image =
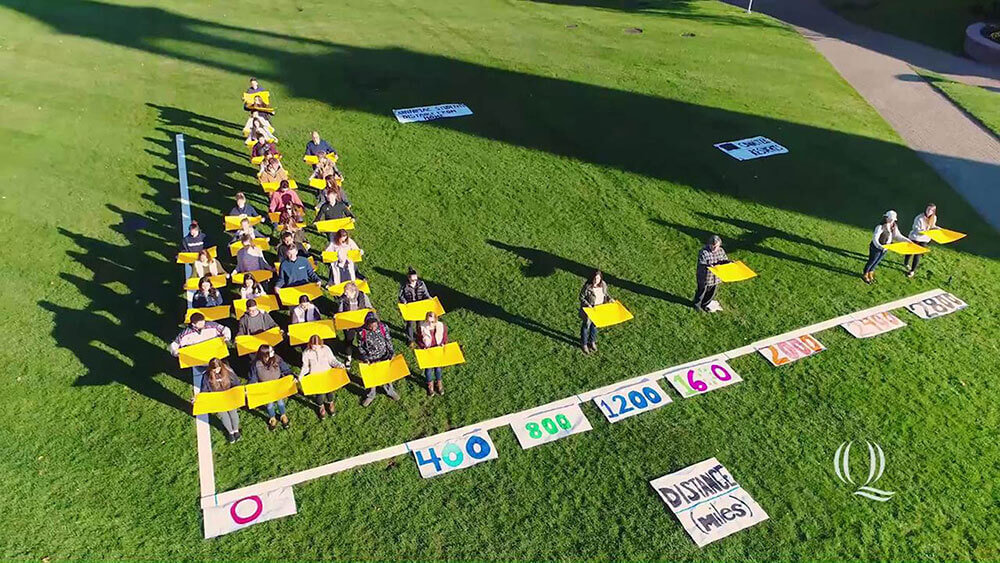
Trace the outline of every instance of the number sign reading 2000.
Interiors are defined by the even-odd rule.
[[[614,423],[643,412],[661,407],[671,402],[670,396],[666,395],[655,381],[645,381],[623,387],[609,393],[592,398],[594,403],[598,406],[609,422]]]
[[[784,365],[812,355],[826,349],[816,338],[808,334],[799,336],[767,346],[758,349],[758,352],[762,355],[775,366]]]
[[[686,398],[701,394],[742,381],[741,377],[725,361],[714,361],[687,368],[682,369],[668,373],[664,376],[680,394]]]
[[[497,458],[496,449],[486,430],[476,430],[466,435],[445,440],[432,446],[412,450],[422,478],[434,477],[451,471],[466,468],[484,461]]]
[[[914,314],[923,319],[931,319],[946,315],[961,309],[967,307],[966,303],[949,293],[943,291],[943,293],[906,305],[907,309]]]
[[[511,422],[511,427],[523,449],[527,449],[563,438],[570,435],[591,430],[591,425],[577,403],[530,414],[518,418]]]

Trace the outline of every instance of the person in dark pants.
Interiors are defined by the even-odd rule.
[[[339,301],[337,313],[341,313],[363,309],[371,309],[372,305],[367,295],[359,290],[357,286],[354,282],[348,282],[344,288],[344,292]],[[361,329],[344,329],[344,344],[346,360],[345,363],[347,368],[350,368],[352,360],[355,340]]]
[[[694,309],[701,312],[707,312],[709,304],[714,300],[720,280],[708,267],[731,262],[722,247],[722,238],[716,235],[711,235],[703,248],[699,251],[696,271],[697,287],[693,302]]]
[[[324,372],[333,369],[346,367],[334,355],[331,349],[325,345],[320,335],[314,334],[309,338],[308,345],[302,354],[302,366],[299,377],[314,373]],[[328,413],[331,416],[335,415],[334,392],[329,392],[324,394],[316,395],[312,398],[318,405],[318,415],[320,419],[325,419]]]
[[[908,237],[911,241],[925,248],[928,246],[932,239],[928,236],[920,233],[929,230],[937,228],[936,204],[930,202],[926,207],[923,213],[917,215],[914,219],[911,230]],[[904,256],[904,265],[907,269],[906,276],[910,278],[914,277],[921,258],[921,254],[914,254]],[[912,260],[912,267],[910,264]]]
[[[391,338],[385,325],[381,323],[374,312],[369,312],[365,320],[365,326],[360,330],[358,344],[360,360],[365,363],[374,363],[391,360],[394,356]],[[386,395],[393,401],[398,401],[400,398],[391,382],[381,386]],[[369,406],[375,398],[377,387],[368,388],[361,404],[362,408]]]
[[[426,314],[425,320],[419,323],[418,330],[418,348],[425,349],[446,345],[448,341],[447,327],[437,316],[432,310]],[[423,369],[428,397],[437,394],[444,395],[441,367]]]
[[[415,269],[410,267],[407,274],[407,279],[401,284],[398,295],[398,303],[405,304],[432,298],[432,297],[423,281],[419,279],[418,275]],[[408,344],[411,348],[415,347],[415,337],[416,321],[406,321],[405,328]]]
[[[597,337],[598,331],[597,327],[585,313],[584,308],[592,307],[614,301],[609,295],[606,283],[600,270],[596,270],[583,286],[579,294],[580,308],[579,312],[582,321],[581,332],[581,346],[584,354],[588,354],[597,351]]]
[[[884,246],[896,242],[910,241],[901,235],[898,229],[896,211],[890,210],[884,214],[881,222],[875,228],[869,246],[869,257],[864,268],[862,277],[866,284],[875,283],[874,270],[889,251]]]

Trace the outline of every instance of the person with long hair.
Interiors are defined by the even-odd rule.
[[[249,383],[273,381],[292,373],[290,366],[279,356],[270,345],[265,344],[260,346],[253,361],[253,368],[250,375]],[[290,424],[286,411],[285,399],[280,399],[274,402],[266,404],[265,408],[269,417],[268,424],[269,430],[274,430],[279,420],[286,430]]]
[[[915,217],[908,238],[914,243],[926,248],[932,239],[921,232],[933,229],[937,227],[937,211],[936,204],[932,203],[928,203],[924,211]],[[906,276],[911,279],[915,274],[922,255],[918,254],[913,254],[904,256],[904,265],[907,269]]]
[[[371,302],[367,294],[361,292],[354,282],[350,282],[345,285],[343,294],[339,300],[337,313],[341,313],[372,308]],[[360,330],[356,328],[354,329],[345,329],[343,342],[346,359],[346,367],[350,368],[352,361],[353,353],[355,345],[355,340]]]
[[[209,362],[202,378],[200,389],[203,392],[223,392],[240,385],[239,379],[227,363],[218,358],[213,358]],[[241,439],[239,416],[237,409],[216,413],[227,433],[227,442],[231,444]]]
[[[582,320],[581,331],[581,346],[584,353],[588,354],[597,351],[597,341],[598,329],[586,314],[583,309],[587,307],[591,307],[615,301],[610,297],[608,289],[601,270],[596,270],[584,284],[579,295],[580,308],[579,313]]]
[[[318,321],[322,319],[318,308],[312,303],[307,295],[300,295],[298,304],[291,310],[290,317],[290,324],[295,324],[307,322]]]
[[[897,223],[897,213],[893,210],[889,210],[884,214],[880,223],[874,228],[869,247],[869,257],[863,270],[862,280],[869,284],[875,283],[874,270],[884,258],[888,251],[885,246],[894,242],[904,242],[910,240],[900,234]]]
[[[364,327],[360,330],[358,345],[360,360],[365,363],[374,363],[391,360],[394,356],[392,341],[387,328],[378,318],[374,312],[369,312],[366,317]],[[367,407],[372,403],[376,396],[376,386],[366,390],[360,406]],[[379,386],[391,400],[396,401],[400,398],[392,383]]]
[[[289,202],[299,207],[303,207],[302,202],[296,190],[291,190],[288,180],[282,180],[279,184],[279,188],[271,193],[269,203],[269,212],[281,211]]]
[[[240,226],[232,235],[231,243],[241,240],[245,237],[249,236],[251,240],[259,238],[263,238],[263,235],[250,224],[249,218],[245,217],[241,219]]]
[[[253,145],[251,152],[251,156],[256,158],[261,156],[266,161],[270,156],[277,160],[280,156],[280,152],[275,142],[259,141]]]
[[[208,276],[224,275],[229,278],[229,273],[225,270],[217,259],[212,257],[208,251],[203,249],[199,252],[197,260],[194,262],[193,267],[195,273],[195,277],[202,278]]]
[[[309,179],[323,178],[337,174],[339,176],[339,171],[336,165],[332,159],[328,157],[326,152],[321,152],[316,155],[318,158],[318,162],[314,167]]]
[[[315,210],[319,210],[322,205],[329,201],[335,202],[341,201],[350,209],[351,203],[346,192],[342,186],[343,176],[339,173],[325,176],[324,179],[326,183],[325,187],[318,193]]]
[[[244,277],[243,284],[239,287],[240,299],[255,299],[267,295],[267,293],[262,285],[252,276],[249,275]]]
[[[424,320],[419,323],[417,331],[418,340],[417,341],[419,348],[424,349],[445,345],[448,341],[448,335],[447,326],[441,322],[433,311],[429,311]],[[436,394],[444,395],[441,367],[423,369],[428,397]]]
[[[279,244],[274,248],[280,260],[286,256],[288,248],[296,247],[298,255],[307,256],[309,247],[305,240],[305,234],[303,230],[297,226],[294,222],[292,222],[282,225],[283,229],[279,237]]]
[[[350,251],[356,251],[363,254],[363,252],[360,248],[350,236],[347,230],[340,229],[335,234],[325,250],[325,252],[337,252],[337,259],[330,263],[330,269],[329,284],[336,285],[348,280],[354,281],[358,279],[355,263],[349,257]]]
[[[337,359],[330,348],[325,344],[320,336],[314,334],[309,340],[306,348],[302,354],[302,367],[299,378],[312,373],[318,373],[338,368],[345,368],[344,364]],[[312,396],[317,405],[319,419],[325,419],[328,414],[331,416],[335,415],[334,392]]]
[[[254,242],[254,237],[250,234],[244,234],[241,240],[242,246],[236,256],[236,263],[235,272],[242,273],[265,270],[271,271],[275,270],[272,264],[265,259],[263,252]]]
[[[199,279],[199,288],[192,297],[192,306],[196,308],[213,307],[220,306],[224,304],[222,295],[216,288],[212,287],[212,283],[210,278],[206,276]]]
[[[280,212],[278,222],[282,229],[287,228],[290,222],[297,229],[298,225],[304,223],[304,209],[300,206],[298,206],[290,202],[284,205]]]

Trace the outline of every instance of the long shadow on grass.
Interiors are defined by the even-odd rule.
[[[724,15],[708,13],[700,10],[695,0],[530,0],[535,3],[565,6],[594,8],[606,11],[614,11],[632,14],[653,15],[668,17],[672,19],[688,19],[725,26],[743,26],[783,28],[781,24],[757,18],[750,18],[742,14]]]

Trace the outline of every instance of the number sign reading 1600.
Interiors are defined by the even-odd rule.
[[[664,376],[680,394],[686,398],[701,394],[742,381],[741,377],[724,360],[704,363],[690,368],[682,369],[668,373]]]
[[[554,441],[570,435],[591,430],[592,426],[577,403],[566,406],[529,414],[511,421],[511,427],[523,449],[528,449],[532,447]]]
[[[643,412],[661,407],[671,402],[670,398],[655,381],[643,381],[593,398],[594,403],[598,406],[609,422],[614,423]]]
[[[434,445],[412,451],[422,478],[434,477],[451,471],[465,468],[498,457],[496,449],[486,430],[477,430],[465,435],[446,440]]]

